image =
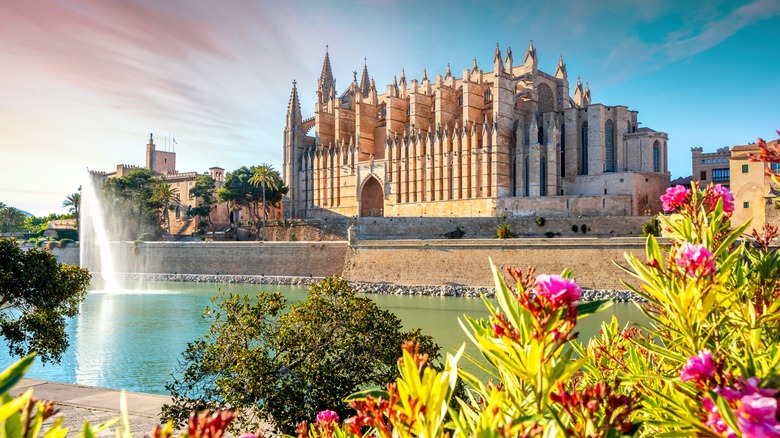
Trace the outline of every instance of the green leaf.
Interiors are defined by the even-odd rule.
[[[584,302],[580,302],[577,306],[577,318],[579,319],[590,314],[600,312],[610,307],[614,304],[614,301],[610,299],[606,299],[604,300],[600,300]]]
[[[0,407],[0,422],[4,422],[8,420],[14,414],[18,415],[18,413],[29,401],[33,394],[33,390],[29,388],[25,393],[18,397],[8,402],[3,403]]]
[[[348,403],[352,401],[366,400],[370,396],[376,399],[382,396],[385,400],[389,399],[389,394],[386,390],[379,387],[372,387],[351,394],[347,396],[344,400],[344,402]]]
[[[740,430],[737,424],[737,420],[735,415],[731,408],[728,404],[725,398],[717,394],[712,391],[708,391],[710,398],[714,400],[718,408],[718,412],[729,427],[736,431]]]
[[[35,358],[35,352],[21,359],[0,373],[0,394],[6,393],[20,381],[33,363]]]

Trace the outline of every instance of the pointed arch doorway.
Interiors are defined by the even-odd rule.
[[[383,217],[384,197],[384,192],[380,183],[376,177],[372,175],[367,179],[363,185],[359,195],[360,205],[360,217]]]

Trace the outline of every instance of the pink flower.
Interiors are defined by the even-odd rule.
[[[505,334],[505,330],[504,329],[501,325],[497,324],[494,323],[492,326],[494,334],[494,336],[501,336]]]
[[[710,275],[715,272],[715,266],[714,255],[703,245],[697,245],[686,242],[679,250],[675,260],[678,266],[683,267],[689,276],[693,277],[699,274],[703,276]]]
[[[754,393],[741,398],[739,406],[736,412],[738,426],[744,437],[750,437],[755,438],[762,437],[780,437],[780,423],[776,420],[777,406],[777,400],[772,397],[767,397]]]
[[[332,424],[339,421],[338,414],[335,412],[330,410],[326,410],[318,413],[316,417],[316,423],[322,426]]]
[[[734,199],[733,195],[729,189],[721,185],[715,185],[710,192],[711,196],[710,209],[714,209],[716,204],[719,199],[722,200],[723,207],[723,211],[728,214],[731,214],[734,210]]]
[[[676,185],[678,186],[671,187],[667,189],[665,194],[660,198],[662,202],[664,211],[672,211],[676,210],[687,202],[688,202],[690,195],[690,191],[682,185]]]
[[[692,380],[698,382],[705,382],[711,379],[715,373],[715,366],[712,357],[712,353],[707,350],[702,350],[698,355],[690,357],[682,369],[681,378],[683,382],[691,381]]]
[[[582,290],[573,280],[564,278],[559,275],[550,275],[542,274],[537,277],[538,290],[537,294],[545,297],[551,301],[554,305],[568,304],[575,301],[580,297]]]

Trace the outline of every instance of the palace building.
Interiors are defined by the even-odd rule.
[[[300,219],[334,216],[403,217],[469,217],[641,215],[660,211],[660,196],[669,185],[670,177],[667,166],[668,134],[639,126],[637,112],[620,105],[592,104],[590,88],[578,78],[572,94],[566,67],[561,56],[552,75],[538,69],[536,50],[531,42],[521,61],[516,64],[511,48],[502,53],[497,44],[491,71],[483,72],[476,63],[456,78],[449,69],[431,81],[424,70],[420,80],[407,78],[404,69],[380,95],[364,64],[360,79],[356,72],[346,89],[338,94],[327,50],[318,84],[313,117],[303,119],[296,81],[289,100],[284,137],[283,178],[290,189],[283,208],[286,216]]]

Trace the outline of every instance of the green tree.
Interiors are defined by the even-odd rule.
[[[284,186],[278,172],[273,171],[272,176],[274,184],[267,184],[264,190],[261,184],[257,185],[250,182],[259,166],[248,167],[244,166],[227,174],[225,184],[216,192],[221,202],[228,202],[235,207],[244,207],[250,212],[255,224],[255,238],[260,239],[260,227],[262,223],[260,210],[265,206],[278,204],[289,189]]]
[[[390,312],[379,309],[370,299],[357,297],[345,280],[335,277],[323,280],[312,287],[305,301],[288,306],[280,293],[261,293],[255,298],[227,295],[220,301],[215,298],[218,308],[206,310],[205,316],[212,319],[210,331],[202,338],[190,344],[183,354],[184,373],[166,386],[173,396],[173,404],[163,407],[163,417],[182,421],[193,411],[230,407],[242,411],[244,424],[250,431],[261,420],[270,421],[285,433],[292,433],[298,421],[304,419],[312,420],[320,410],[335,409],[343,418],[350,410],[342,401],[348,394],[371,385],[385,385],[397,377],[396,363],[404,340],[418,340],[432,359],[439,359],[439,347],[427,336],[421,335],[418,331],[402,332],[400,320]],[[270,418],[258,418],[261,412]]]
[[[123,217],[130,221],[121,231],[123,235],[114,237],[119,238],[136,239],[140,234],[149,233],[159,237],[162,231],[159,212],[163,204],[153,195],[155,186],[158,181],[150,170],[143,168],[136,168],[121,177],[108,179],[103,186],[102,190],[107,202],[106,214]]]
[[[179,190],[171,185],[165,180],[160,180],[155,185],[153,189],[153,195],[162,205],[163,214],[167,225],[167,234],[171,236],[170,207],[180,204]]]
[[[0,214],[3,220],[3,231],[6,231],[13,235],[15,226],[17,230],[22,228],[25,218],[24,213],[16,207],[10,206],[0,203]]]
[[[76,229],[80,228],[79,227],[79,213],[81,197],[81,187],[79,187],[78,191],[66,196],[65,200],[63,202],[62,207],[68,207],[70,212],[75,216],[76,222]]]
[[[34,248],[25,251],[12,239],[0,239],[0,335],[6,339],[11,354],[19,356],[36,351],[44,362],[58,362],[62,354],[68,347],[68,340],[65,330],[66,318],[74,316],[78,313],[79,303],[84,299],[91,277],[87,270],[74,266],[58,263],[53,255],[47,250]]]
[[[191,209],[189,213],[191,216],[199,218],[200,224],[209,226],[212,233],[212,239],[214,236],[214,227],[210,216],[217,204],[216,193],[216,181],[208,174],[203,174],[196,177],[193,187],[189,191],[191,198],[196,200],[196,206]]]
[[[264,163],[254,168],[252,177],[247,181],[253,185],[262,187],[262,200],[261,207],[263,211],[262,226],[262,236],[261,240],[265,241],[265,234],[267,222],[267,212],[269,206],[266,201],[266,193],[268,189],[274,190],[278,190],[281,184],[283,184],[279,173],[269,164]]]

